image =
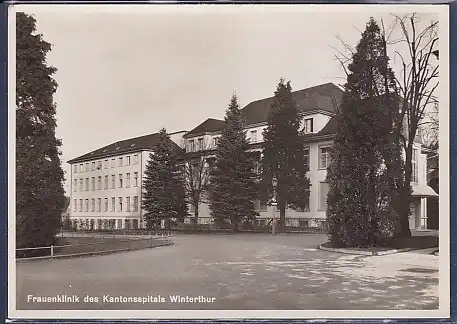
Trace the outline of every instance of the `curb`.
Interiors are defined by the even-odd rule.
[[[368,256],[379,256],[392,254],[411,251],[415,249],[410,248],[400,249],[395,249],[383,251],[359,251],[350,249],[342,248],[334,248],[324,247],[323,245],[319,245],[319,249],[327,251],[332,252],[347,254],[363,255]]]

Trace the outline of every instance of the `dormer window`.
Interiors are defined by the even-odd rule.
[[[313,118],[309,118],[304,120],[304,126],[303,130],[305,134],[308,134],[313,133]]]
[[[250,132],[251,134],[250,142],[253,143],[257,143],[257,130],[254,130]]]
[[[189,140],[188,143],[188,151],[190,152],[194,152],[195,148],[194,144],[194,140]]]
[[[213,148],[217,148],[217,147],[219,143],[220,138],[219,137],[215,137],[214,139],[213,137]]]

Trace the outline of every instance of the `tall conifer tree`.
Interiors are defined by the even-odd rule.
[[[56,106],[52,98],[58,85],[52,76],[57,70],[46,64],[46,55],[51,49],[51,44],[43,40],[42,35],[36,33],[36,22],[33,17],[22,13],[17,13],[16,20],[16,164],[16,235],[17,247],[49,246],[54,242],[55,236],[61,225],[61,216],[65,206],[65,199],[63,185],[64,173],[61,167],[60,152],[61,141],[55,137],[56,119]]]
[[[392,235],[398,218],[396,209],[398,192],[402,177],[400,144],[394,133],[394,119],[399,106],[393,74],[388,65],[389,59],[382,49],[384,40],[376,23],[371,19],[368,23],[354,54],[352,62],[348,67],[349,72],[341,106],[337,117],[337,131],[331,151],[331,164],[327,174],[329,189],[327,209],[327,216],[330,227],[330,239],[337,246],[371,246],[379,244],[387,236]]]
[[[188,209],[186,199],[184,176],[178,165],[176,153],[171,140],[165,129],[162,129],[159,133],[160,137],[156,145],[154,152],[150,154],[145,170],[144,187],[142,206],[146,211],[145,215],[146,227],[149,229],[155,228],[164,219],[169,229],[173,220],[183,220],[188,214]]]
[[[247,151],[249,147],[243,127],[244,126],[236,96],[233,95],[229,106],[226,112],[225,123],[219,143],[216,150],[216,159],[215,164],[211,171],[210,184],[210,207],[212,215],[222,228],[225,222],[230,222],[233,231],[238,231],[239,225],[245,222],[254,222],[257,213],[255,210],[254,201],[257,197],[258,190],[255,182],[254,165],[253,155]]]
[[[274,101],[271,106],[267,121],[269,126],[263,131],[264,140],[264,144],[262,164],[262,195],[265,199],[265,194],[272,198],[272,179],[275,175],[278,180],[277,189],[277,201],[280,212],[280,229],[283,229],[285,225],[285,210],[287,205],[293,208],[303,209],[308,206],[309,198],[309,179],[306,175],[307,170],[305,160],[305,145],[300,131],[301,119],[298,112],[297,107],[292,95],[292,89],[289,82],[285,83],[284,79],[281,79],[274,94]]]

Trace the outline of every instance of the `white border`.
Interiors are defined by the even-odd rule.
[[[245,13],[260,12],[313,12],[317,11],[338,12],[365,12],[374,14],[378,11],[387,12],[386,7],[394,7],[395,13],[410,12],[433,12],[439,14],[440,26],[440,85],[439,89],[440,107],[440,202],[440,231],[439,310],[384,310],[380,311],[360,310],[343,310],[339,311],[323,310],[173,310],[134,310],[135,319],[216,319],[277,318],[303,319],[308,318],[370,318],[374,319],[395,318],[448,318],[450,314],[450,252],[449,229],[449,134],[449,12],[448,5],[411,5],[407,4],[393,5],[347,5],[334,4],[328,5],[174,5],[170,4],[162,5],[58,5],[18,5],[9,6],[9,21],[8,30],[9,34],[8,71],[9,78],[8,145],[8,187],[9,191],[8,220],[8,247],[10,252],[8,256],[8,317],[18,319],[73,319],[77,318],[96,319],[132,319],[132,310],[71,310],[66,311],[56,310],[16,310],[16,271],[15,252],[15,131],[15,12],[20,11],[37,10],[58,13],[63,11],[133,13],[145,13],[149,11],[168,13],[195,13],[210,12],[214,14],[221,14],[229,12]]]

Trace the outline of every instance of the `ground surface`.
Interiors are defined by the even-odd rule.
[[[438,260],[436,256],[413,253],[405,253],[374,257],[333,253],[315,249],[327,239],[325,235],[225,235],[217,235],[183,235],[175,237],[173,246],[91,257],[32,261],[21,261],[17,263],[17,309],[272,309],[326,309],[330,310],[353,309],[438,309]],[[162,296],[166,301],[158,303],[137,303],[109,302],[103,300],[103,295],[116,296]],[[79,303],[58,302],[48,303],[28,302],[28,295],[39,296],[55,296],[64,294],[68,296],[77,295],[80,299]],[[168,295],[216,297],[214,303],[172,303]],[[88,303],[83,301],[86,295],[99,298],[98,302]]]

